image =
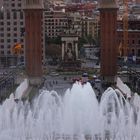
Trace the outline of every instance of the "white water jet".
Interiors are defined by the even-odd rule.
[[[129,87],[125,84],[123,82],[121,79],[122,78],[117,77],[117,82],[116,86],[127,96],[127,98],[131,97],[131,91]]]
[[[140,116],[139,107],[140,99],[138,95],[135,95],[133,101],[130,103],[121,96],[119,95],[119,91],[109,88],[105,91],[99,104],[97,100],[94,91],[89,83],[82,85],[79,81],[72,86],[72,88],[67,90],[64,97],[61,97],[54,91],[41,90],[41,92],[31,105],[28,101],[24,103],[20,100],[17,104],[14,100],[14,96],[12,94],[0,107],[0,140],[63,140],[82,140],[86,139],[91,140],[103,140],[107,139],[112,140],[139,140],[140,134],[139,135],[140,127]]]
[[[24,80],[17,88],[15,92],[15,99],[21,99],[23,95],[27,90],[29,86],[29,80],[28,79],[24,79]]]

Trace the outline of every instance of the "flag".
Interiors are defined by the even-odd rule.
[[[15,54],[20,54],[22,49],[22,45],[20,43],[16,43],[12,48],[12,53]]]

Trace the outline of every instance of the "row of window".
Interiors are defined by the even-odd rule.
[[[140,34],[129,34],[128,32],[128,37],[131,38],[140,38]],[[120,38],[123,38],[123,35],[121,34],[122,35],[118,34],[119,39]]]
[[[69,25],[67,23],[63,22],[56,23],[52,22],[53,23],[47,22],[46,21],[45,25]]]
[[[48,33],[47,35],[50,37],[52,37],[60,35],[61,34],[55,33],[57,34],[51,33],[53,34]]]
[[[23,12],[19,11],[21,12],[17,11],[19,12],[15,11],[12,11],[13,14],[12,15],[10,11],[7,11],[6,16],[4,16],[4,14],[4,12],[0,12],[0,19],[4,19],[4,17],[7,19],[7,20],[10,19],[17,19],[18,18],[23,19]],[[18,17],[18,13],[20,13],[20,16],[19,14],[20,17]]]
[[[6,34],[5,35],[8,37],[12,37],[10,36],[15,37],[20,36],[16,33],[12,33],[14,34],[8,33]],[[3,37],[4,37],[4,34],[5,33],[0,33],[0,36]]]
[[[46,30],[46,32],[50,33],[50,32],[54,33],[63,32],[60,30]]]
[[[68,19],[46,19],[45,22],[68,22]]]
[[[24,42],[24,39],[19,39],[21,40],[15,39],[7,39],[6,42],[8,43],[13,42],[17,43],[15,42],[21,41],[19,42]],[[0,39],[0,42],[3,43],[4,43],[4,39]]]
[[[10,25],[17,25],[19,23],[21,25],[25,24],[23,22],[23,21],[18,22],[16,21],[13,22],[13,23],[9,21],[8,22],[0,21],[0,25],[7,25],[5,24]]]
[[[128,44],[139,44],[140,46],[140,40],[130,40],[132,41],[128,40]],[[118,40],[118,43],[122,42],[122,40]]]
[[[9,50],[8,52],[7,50],[7,54],[9,54],[9,55],[13,53]],[[0,54],[4,54],[3,55],[5,54],[3,50],[2,51],[1,49]],[[21,54],[24,54],[24,51],[22,49]]]
[[[16,31],[20,28],[14,27],[14,28],[7,27],[7,31]],[[4,27],[2,28],[1,26],[0,31],[4,31]],[[20,30],[21,30],[22,29],[20,29]]]
[[[4,5],[7,7],[13,7],[13,8],[17,7],[21,7],[22,6],[21,1],[22,0],[18,0],[20,1],[16,4],[17,0],[16,1],[16,2],[12,0],[13,1],[10,5],[9,3],[5,1]]]

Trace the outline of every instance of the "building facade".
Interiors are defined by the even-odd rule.
[[[140,21],[137,19],[133,20],[129,19],[128,26],[128,56],[136,56],[137,60],[140,60]],[[117,41],[118,47],[123,41],[123,25],[122,21],[118,21],[118,25],[117,36]],[[120,51],[122,51],[121,54],[122,52],[122,57],[123,55],[123,45]]]
[[[90,18],[85,16],[82,16],[78,13],[68,13],[61,11],[45,11],[44,13],[45,35],[50,38],[54,38],[59,36],[65,33],[66,33],[66,29],[68,32],[68,29],[75,34],[81,37],[85,37],[89,35],[90,35],[94,38],[98,38],[99,32],[99,26],[97,17]]]
[[[23,0],[3,0],[1,1],[0,2],[0,67],[13,66],[18,65],[18,63],[25,63],[25,15],[23,9],[25,4]],[[44,38],[45,36],[43,31],[42,34],[42,63],[46,62],[45,61],[45,40]],[[21,44],[22,49],[21,50],[19,55],[13,53],[13,49],[16,44]],[[44,22],[43,21],[41,26],[42,26],[44,32]],[[44,20],[44,15],[43,18]]]
[[[61,11],[45,11],[44,13],[44,17],[45,31],[45,35],[50,38],[54,38],[60,36],[67,27],[68,25],[68,18],[65,12]]]
[[[2,67],[11,65],[15,65],[17,62],[17,57],[21,57],[19,59],[20,62],[24,62],[24,47],[25,43],[24,36],[24,16],[22,8],[22,0],[3,0],[3,2],[1,2],[0,19],[0,58],[1,56],[0,62],[0,66]],[[14,55],[12,51],[11,51],[15,44],[18,44],[16,43],[20,43],[22,47],[22,52],[21,50],[20,56]]]

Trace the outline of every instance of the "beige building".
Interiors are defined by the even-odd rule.
[[[20,56],[20,62],[24,62],[24,42],[25,44],[24,37],[24,16],[22,8],[22,1],[20,0],[3,0],[1,3],[0,8],[1,6],[0,17],[0,55],[1,59],[0,64],[2,66],[15,65],[17,57],[11,51],[15,44],[20,43],[22,46],[22,50]]]
[[[94,38],[96,38],[94,39],[98,38],[99,34],[99,22],[97,17],[91,18],[92,17],[88,18],[90,17],[84,17],[82,20],[82,35],[86,37],[86,36],[90,35]]]
[[[25,61],[25,46],[25,20],[23,8],[24,8],[24,0],[0,0],[0,22],[0,67],[10,66],[12,65],[16,65],[19,63],[24,63]],[[13,54],[12,49],[16,43],[20,43],[22,47],[22,49],[20,55],[17,55]],[[43,31],[42,33],[42,60],[44,63],[45,59],[45,40],[44,38],[45,36]],[[44,22],[42,22],[42,28],[44,32]]]
[[[67,27],[68,25],[68,18],[65,12],[61,11],[45,11],[44,14],[45,33],[47,36],[48,37],[53,38],[61,35]]]
[[[48,37],[53,38],[65,33],[68,31],[69,31],[73,34],[80,36],[84,36],[84,37],[88,35],[92,35],[93,38],[97,38],[98,36],[99,29],[98,18],[96,17],[91,18],[83,16],[81,16],[78,12],[76,13],[66,13],[63,11],[45,11],[44,15],[45,27],[45,33]]]

